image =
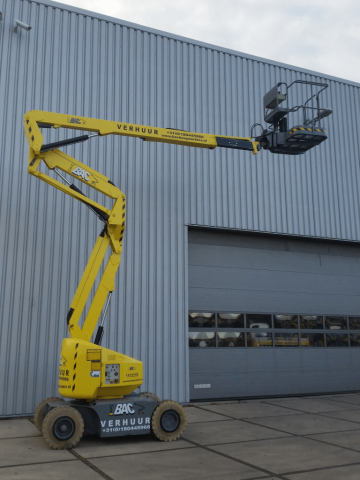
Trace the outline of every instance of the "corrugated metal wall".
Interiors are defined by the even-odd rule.
[[[67,334],[65,320],[69,304],[100,227],[83,205],[78,205],[58,192],[28,176],[26,170],[27,147],[22,128],[22,114],[31,109],[36,109],[225,135],[248,135],[252,123],[262,121],[262,95],[279,80],[290,82],[296,78],[322,80],[320,76],[185,39],[45,0],[0,0],[3,19],[0,23],[0,159],[1,179],[0,236],[0,415],[30,414],[41,399],[56,393],[58,354],[62,337]],[[327,102],[336,112],[326,123],[331,140],[302,157],[275,156],[262,152],[255,157],[245,152],[213,150],[208,151],[158,144],[147,144],[135,139],[108,137],[65,149],[69,153],[110,177],[127,195],[127,224],[122,262],[106,325],[104,345],[145,361],[145,388],[162,397],[188,401],[187,310],[187,224],[360,241],[358,211],[359,198],[358,129],[360,121],[359,85],[328,78]],[[15,17],[29,24],[33,30],[13,32]],[[65,137],[57,132],[46,138],[50,141]]]

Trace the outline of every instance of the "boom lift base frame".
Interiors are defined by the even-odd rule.
[[[74,408],[79,411],[84,421],[84,434],[97,434],[101,437],[111,437],[148,434],[151,432],[151,417],[158,403],[151,399],[137,394],[133,394],[119,399],[95,400],[89,402],[78,400],[67,401],[63,402],[59,401],[50,401],[45,404],[44,411],[45,416],[52,409],[59,407],[68,406]]]

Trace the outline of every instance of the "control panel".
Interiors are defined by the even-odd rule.
[[[120,374],[120,365],[118,364],[106,364],[105,367],[105,384],[119,384]]]

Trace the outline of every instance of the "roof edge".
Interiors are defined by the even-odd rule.
[[[34,3],[69,11],[101,20],[153,34],[201,47],[240,57],[246,59],[295,71],[301,73],[315,76],[360,88],[360,83],[342,78],[292,65],[265,58],[252,55],[212,44],[210,44],[197,40],[145,26],[137,24],[99,13],[87,10],[64,3],[60,3],[52,0],[22,0],[30,3]]]

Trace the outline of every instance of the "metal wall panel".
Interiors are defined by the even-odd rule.
[[[325,78],[314,73],[186,39],[46,0],[0,0],[3,18],[0,24],[0,104],[3,112],[0,118],[1,195],[0,214],[0,388],[0,415],[29,414],[40,399],[56,393],[56,373],[61,339],[66,333],[65,319],[69,303],[99,229],[98,225],[85,209],[26,175],[26,144],[22,129],[22,115],[31,108],[160,126],[230,135],[248,135],[251,124],[262,119],[261,98],[276,81],[298,78],[320,80]],[[358,130],[360,110],[358,105],[359,85],[326,76],[330,86],[326,99],[336,112],[328,121],[330,141],[300,158],[272,156],[263,151],[257,156],[231,151],[206,151],[166,145],[150,145],[134,139],[106,138],[65,150],[110,177],[127,195],[127,223],[122,263],[106,326],[104,345],[145,361],[145,389],[155,391],[160,397],[188,400],[188,365],[186,313],[187,309],[187,224],[360,241],[357,212],[359,201]],[[29,24],[33,30],[13,32],[15,17]],[[53,132],[48,141],[59,140],[59,132]]]

